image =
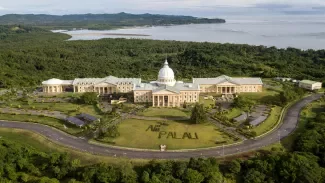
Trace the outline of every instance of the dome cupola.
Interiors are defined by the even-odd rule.
[[[163,85],[174,86],[176,82],[174,75],[174,74],[173,70],[169,67],[167,59],[166,58],[163,68],[161,68],[159,72],[158,77],[157,83]]]

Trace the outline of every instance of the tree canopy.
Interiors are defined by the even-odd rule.
[[[255,101],[246,97],[242,96],[239,96],[235,98],[233,104],[232,103],[233,107],[234,107],[238,108],[244,111],[249,112],[254,105],[255,105]]]
[[[274,47],[254,46],[235,44],[205,43],[170,41],[130,39],[107,39],[88,41],[64,41],[71,36],[63,34],[44,31],[40,32],[35,30],[22,33],[7,34],[4,39],[0,39],[0,87],[37,86],[43,81],[51,78],[70,79],[88,77],[105,77],[112,75],[119,77],[141,77],[143,81],[150,81],[155,80],[167,53],[170,66],[174,71],[177,80],[189,80],[193,77],[216,77],[223,74],[236,77],[252,76],[257,77],[274,77],[279,76],[323,81],[325,77],[325,59],[325,50],[301,50],[292,48],[278,49]]]
[[[83,104],[88,104],[92,105],[93,104],[97,104],[98,102],[98,94],[94,92],[87,92],[83,93],[80,97],[79,102]]]
[[[198,124],[205,123],[207,120],[207,115],[205,111],[204,106],[203,104],[196,103],[192,110],[191,116],[190,119],[192,123]]]

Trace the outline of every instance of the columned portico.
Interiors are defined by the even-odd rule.
[[[153,96],[152,99],[153,107],[178,107],[180,106],[179,97],[180,96],[174,95],[170,95],[158,94],[158,95],[156,94],[151,95]]]
[[[234,86],[218,86],[217,88],[217,92],[215,93],[226,94],[233,94],[237,93],[237,89],[236,88],[238,87]]]

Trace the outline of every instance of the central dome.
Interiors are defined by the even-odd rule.
[[[176,82],[175,79],[173,70],[169,67],[167,59],[166,58],[163,68],[160,69],[158,76],[158,84],[166,85],[170,86],[174,86]]]

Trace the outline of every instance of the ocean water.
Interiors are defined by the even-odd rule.
[[[136,27],[123,29],[102,31],[85,30],[69,31],[64,32],[72,36],[71,40],[93,40],[105,38],[126,38],[143,39],[166,40],[205,42],[232,43],[255,45],[274,46],[280,48],[284,48],[291,47],[303,49],[325,49],[325,16],[295,16],[279,16],[257,17],[234,17],[236,16],[224,17],[228,23],[222,24],[198,24],[167,26],[145,27]],[[118,34],[130,34],[128,35],[116,35]],[[140,36],[136,36],[132,34],[140,34]]]

